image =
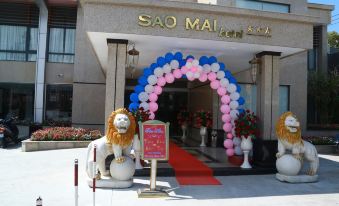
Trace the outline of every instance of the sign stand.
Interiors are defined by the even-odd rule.
[[[138,198],[152,198],[167,197],[169,196],[167,192],[156,188],[157,164],[157,160],[168,160],[168,155],[169,133],[169,123],[165,123],[155,120],[151,120],[143,123],[139,122],[139,126],[140,130],[142,146],[142,159],[152,160],[151,161],[150,188],[140,189],[138,191]]]

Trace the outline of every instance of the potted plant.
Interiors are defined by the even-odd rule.
[[[241,164],[241,168],[248,169],[252,168],[248,160],[248,153],[252,150],[253,146],[252,139],[254,139],[259,135],[258,122],[258,118],[254,113],[249,110],[247,110],[239,115],[238,114],[238,118],[235,122],[235,133],[237,137],[241,137],[242,141],[240,146],[243,151],[244,155],[244,161],[242,165]]]
[[[212,126],[212,116],[211,112],[202,110],[199,110],[194,113],[194,126],[198,128],[200,128],[201,142],[200,146],[203,147],[205,147],[206,146],[205,141],[205,139],[207,135],[207,128],[211,128]]]
[[[178,123],[180,126],[183,132],[183,134],[181,138],[182,141],[185,142],[187,134],[187,128],[191,123],[191,121],[192,117],[190,112],[185,109],[181,109],[177,115],[177,119]]]

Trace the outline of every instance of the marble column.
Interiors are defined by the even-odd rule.
[[[125,72],[126,68],[127,48],[128,41],[119,39],[107,39],[108,49],[108,59],[107,61],[108,65],[106,73],[106,81],[105,116],[105,130],[106,128],[107,120],[111,112],[119,108],[124,108],[125,82]]]
[[[257,76],[257,114],[260,120],[260,127],[261,135],[264,140],[275,140],[275,124],[279,117],[279,70],[280,52],[271,52],[265,51],[257,54],[257,58],[260,58],[261,62],[259,72]]]

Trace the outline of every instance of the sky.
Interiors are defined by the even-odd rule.
[[[336,10],[332,11],[332,21],[330,25],[328,25],[328,31],[334,31],[339,32],[339,0],[308,0],[309,3],[313,3],[326,4],[335,5],[335,9]]]

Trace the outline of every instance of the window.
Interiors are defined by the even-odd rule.
[[[317,69],[317,49],[310,49],[312,50],[308,50],[308,70],[311,71],[316,71]]]
[[[275,3],[269,2],[258,1],[252,0],[236,0],[236,7],[248,9],[252,9],[257,10],[267,11],[283,13],[289,13],[290,11],[290,6],[286,4]]]
[[[2,83],[0,86],[0,118],[5,118],[11,115],[18,116],[19,120],[24,120],[33,121],[34,98],[34,84],[18,84]]]
[[[243,106],[244,109],[248,109],[255,113],[256,113],[257,97],[257,89],[256,85],[252,84],[239,84],[241,88],[240,96],[241,96],[245,99],[245,103]]]
[[[74,63],[75,43],[75,29],[55,28],[50,28],[49,33],[49,54],[48,58],[49,62]]]
[[[38,8],[34,5],[14,3],[0,3],[0,60],[27,61],[36,61],[37,46],[38,38],[38,26],[39,12]]]
[[[73,86],[71,85],[47,85],[46,88],[46,103],[45,116],[45,120],[62,121],[66,122],[71,121],[72,111],[72,102]]]
[[[288,111],[290,110],[290,106],[289,104],[290,100],[289,95],[290,97],[290,87],[288,86],[280,86],[279,89],[279,115],[283,114],[283,113]]]
[[[77,8],[67,7],[51,7],[49,10],[49,15],[48,24],[49,28],[48,55],[48,62],[69,63],[74,63],[75,46],[76,22],[77,12]]]

